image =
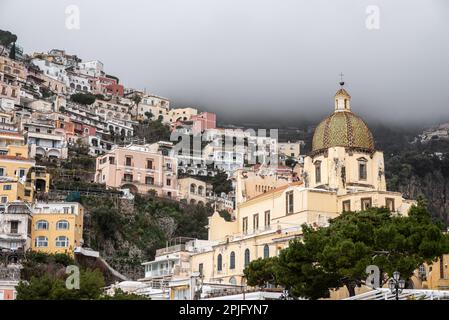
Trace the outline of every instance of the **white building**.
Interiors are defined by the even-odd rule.
[[[31,243],[31,232],[32,212],[29,206],[23,202],[18,201],[16,202],[11,202],[5,206],[0,207],[0,249],[4,248],[12,250],[15,250],[20,248],[24,250],[29,250]]]
[[[32,158],[39,156],[46,158],[50,158],[67,159],[68,155],[68,148],[65,136],[62,134],[56,131],[53,125],[29,122],[22,125],[25,132],[26,141],[29,146],[30,156]]]
[[[31,60],[31,63],[38,67],[45,75],[49,77],[59,81],[67,85],[69,84],[69,79],[66,71],[66,67],[63,65],[50,62],[46,60],[35,58]]]
[[[89,80],[90,78],[87,76],[80,74],[75,73],[73,72],[69,72],[68,75],[68,83],[66,83],[68,87],[70,87],[71,92],[82,92],[86,93],[88,92],[92,92],[91,84]]]
[[[90,61],[82,62],[78,63],[78,69],[79,73],[92,77],[96,77],[104,75],[104,65],[101,61],[97,60],[94,60]]]

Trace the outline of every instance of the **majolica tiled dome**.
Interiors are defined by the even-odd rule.
[[[316,152],[333,147],[339,146],[343,147],[363,149],[369,151],[374,151],[374,140],[372,134],[365,122],[351,111],[349,105],[350,97],[344,89],[340,89],[336,95],[336,103],[335,112],[322,121],[316,128],[314,134],[312,142],[312,152]]]

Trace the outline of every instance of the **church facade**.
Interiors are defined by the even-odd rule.
[[[305,159],[302,177],[299,182],[288,183],[238,204],[234,214],[234,220],[230,222],[225,220],[217,213],[210,217],[208,226],[209,240],[214,244],[207,250],[190,256],[191,274],[201,274],[204,282],[237,285],[244,285],[243,269],[253,260],[278,255],[280,251],[288,246],[290,240],[301,236],[301,226],[305,223],[315,227],[328,226],[328,220],[336,217],[346,211],[358,211],[373,207],[388,207],[393,212],[406,215],[414,201],[404,199],[400,193],[387,191],[384,170],[384,160],[383,153],[375,149],[373,136],[365,122],[351,111],[351,97],[343,87],[335,93],[335,110],[316,127],[313,138],[312,150]]]

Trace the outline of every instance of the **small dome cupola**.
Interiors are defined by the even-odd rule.
[[[343,73],[340,73],[340,75],[341,79],[339,83],[341,88],[339,89],[335,95],[335,111],[351,111],[350,104],[351,97],[344,88],[345,81],[344,83],[343,78]]]
[[[351,97],[343,87],[343,85],[342,86],[337,92],[335,95],[335,111],[349,111],[351,110],[350,103]],[[340,82],[340,84],[344,83],[344,82]]]

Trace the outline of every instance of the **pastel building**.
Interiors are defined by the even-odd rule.
[[[40,251],[48,253],[67,253],[73,256],[75,248],[83,246],[83,230],[84,208],[82,205],[76,202],[53,202],[45,203],[37,202],[32,208],[33,215],[32,217],[31,240],[31,246],[32,250]]]
[[[201,204],[205,205],[208,201],[208,198],[212,196],[213,192],[212,191],[212,186],[204,181],[190,177],[185,177],[187,178],[178,179],[178,183],[179,195],[180,200],[184,200],[188,203],[193,204]]]
[[[37,156],[45,158],[50,158],[67,159],[68,154],[68,150],[66,138],[64,134],[60,132],[58,133],[54,125],[49,123],[33,121],[29,121],[23,124],[23,128],[26,132],[25,135],[30,152],[30,157],[34,158]]]
[[[31,246],[31,234],[32,212],[30,207],[26,202],[14,201],[7,204],[0,212],[0,249],[6,249],[15,250],[19,249],[28,250]]]
[[[303,141],[299,141],[293,142],[287,141],[289,142],[278,142],[277,147],[278,145],[278,154],[281,156],[295,158],[299,158],[301,154],[301,148],[304,143]]]
[[[18,200],[32,202],[38,193],[47,193],[49,189],[50,176],[44,167],[36,166],[35,161],[29,157],[28,146],[23,144],[23,137],[18,134],[2,133],[0,137],[0,209],[4,207],[7,203]]]
[[[173,197],[177,197],[178,193],[177,184],[177,160],[171,155],[172,143],[166,142],[160,142],[148,145],[130,145],[123,147],[117,147],[96,159],[96,170],[95,181],[98,183],[104,183],[108,187],[125,189],[126,188],[130,189],[132,193],[147,193],[153,190],[160,196]]]

